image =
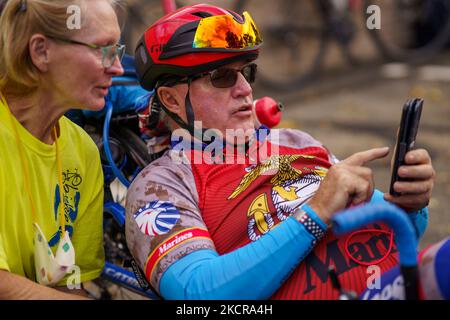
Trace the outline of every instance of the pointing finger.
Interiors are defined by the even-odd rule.
[[[344,163],[349,165],[362,166],[368,162],[378,159],[383,158],[387,156],[389,152],[389,148],[388,147],[384,147],[382,148],[375,148],[360,152],[354,154],[342,161]]]

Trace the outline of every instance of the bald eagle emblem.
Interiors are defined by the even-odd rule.
[[[270,181],[272,188],[269,194],[263,193],[258,195],[252,202],[247,210],[248,226],[247,228],[249,237],[254,242],[270,230],[276,225],[274,218],[277,217],[279,221],[285,220],[299,207],[307,200],[314,195],[328,170],[322,167],[316,166],[312,168],[304,167],[301,170],[293,167],[291,163],[301,158],[313,160],[314,156],[302,155],[278,155],[269,158],[261,164],[247,168],[248,173],[244,175],[238,186],[228,198],[230,200],[236,198],[243,192],[261,175],[273,175]],[[270,209],[268,197],[270,196],[276,211]]]

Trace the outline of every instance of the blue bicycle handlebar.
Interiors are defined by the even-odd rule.
[[[336,214],[332,219],[333,225],[333,230],[336,235],[340,235],[362,227],[369,224],[379,221],[383,222],[390,226],[393,230],[397,247],[399,251],[400,263],[403,267],[416,267],[418,262],[417,255],[417,249],[418,243],[413,226],[411,222],[404,211],[394,205],[385,203],[387,204],[368,204],[364,206],[348,209]]]

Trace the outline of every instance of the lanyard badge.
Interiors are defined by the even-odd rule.
[[[59,243],[55,256],[54,256],[45,236],[38,224],[34,223],[33,225],[35,230],[34,241],[34,252],[36,276],[37,282],[42,285],[49,286],[54,286],[62,279],[75,263],[75,252],[69,236],[69,232],[65,232]]]

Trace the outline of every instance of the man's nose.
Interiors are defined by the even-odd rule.
[[[232,93],[233,97],[237,97],[244,96],[244,97],[248,96],[252,94],[252,87],[242,74],[241,72],[238,72],[238,78],[235,85],[234,85]]]
[[[124,69],[119,58],[117,57],[116,57],[113,64],[112,63],[111,67],[107,68],[107,72],[113,75],[114,76],[120,76],[124,74]]]

